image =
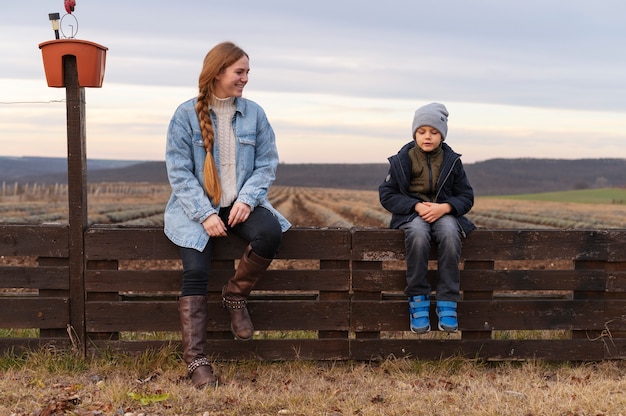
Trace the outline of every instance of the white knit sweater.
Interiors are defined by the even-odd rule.
[[[234,97],[230,97],[222,99],[213,96],[211,106],[217,117],[217,126],[214,126],[215,137],[215,141],[218,145],[219,153],[219,162],[220,182],[222,190],[222,195],[220,203],[221,207],[228,207],[237,199],[236,178],[236,146],[235,137],[232,126],[232,121],[235,110]]]

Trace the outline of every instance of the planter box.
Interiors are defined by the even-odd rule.
[[[103,46],[89,41],[73,39],[62,39],[60,40],[54,40],[41,43],[39,47],[42,51],[42,55],[47,82],[49,87],[65,87],[64,80],[64,70],[63,57],[67,55],[72,55],[76,57],[79,87],[101,87],[104,78],[106,54],[107,48]]]

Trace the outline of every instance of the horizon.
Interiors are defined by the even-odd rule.
[[[507,160],[511,161],[520,160],[547,161],[568,161],[572,162],[579,161],[598,161],[603,160],[626,161],[626,157],[608,157],[586,158],[559,158],[519,157],[512,157],[510,158],[497,157],[473,162],[463,162],[464,166],[499,160]],[[315,165],[319,164],[328,165],[365,165],[369,164],[384,165],[389,165],[386,160],[383,162],[298,162],[292,163],[279,161],[279,165]],[[92,161],[135,163],[165,162],[165,159],[122,159],[100,158],[87,158],[87,162]],[[40,156],[30,155],[12,156],[0,155],[0,159],[27,159],[31,158],[67,160],[67,157],[59,156]]]

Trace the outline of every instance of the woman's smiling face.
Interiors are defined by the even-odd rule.
[[[236,97],[241,97],[244,88],[248,81],[249,65],[249,60],[247,56],[244,56],[226,68],[219,74],[215,77],[214,90],[214,95],[219,98]]]

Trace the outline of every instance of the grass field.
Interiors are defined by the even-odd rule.
[[[571,190],[567,191],[512,195],[491,197],[486,199],[503,199],[531,201],[549,201],[554,202],[596,204],[609,204],[626,205],[626,189],[622,188],[603,188],[599,189]]]
[[[509,196],[476,198],[474,207],[468,215],[480,228],[568,228],[626,228],[626,189],[611,188]],[[271,187],[269,195],[270,201],[297,227],[388,227],[390,215],[380,204],[377,191],[362,191],[328,188],[288,187]],[[88,196],[88,218],[90,223],[121,224],[128,226],[163,226],[163,208],[169,196],[169,186],[147,184],[110,184],[91,187]],[[68,223],[67,197],[49,189],[41,187],[27,193],[0,198],[0,221],[7,223]]]

